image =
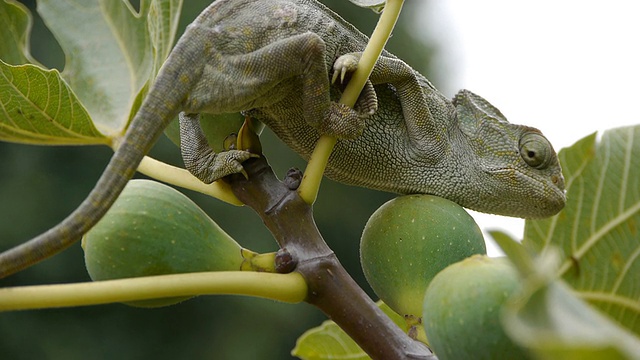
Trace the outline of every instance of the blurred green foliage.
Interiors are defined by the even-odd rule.
[[[299,336],[306,330],[321,323],[326,316],[308,304],[291,305],[234,296],[200,297],[172,307],[157,309],[140,309],[118,304],[79,308],[0,313],[0,359],[6,359],[202,359],[287,359]],[[0,249],[7,249],[44,231],[68,215],[90,191],[112,154],[107,147],[40,147],[0,142]],[[358,283],[372,294],[362,274],[358,259],[359,239],[366,220],[375,209],[395,195],[350,187],[325,179],[315,207],[316,222],[326,240]],[[244,247],[260,252],[276,250],[276,244],[257,216],[250,209],[230,206],[200,194],[185,192]],[[89,281],[79,243],[63,253],[0,282],[1,287],[34,284]],[[432,47],[424,42],[411,30],[414,26],[408,19],[416,19],[416,8],[425,8],[420,1],[409,1],[387,48],[427,76]],[[23,1],[34,14],[34,27],[31,39],[33,56],[48,67],[62,69],[65,57],[35,11],[35,1]],[[305,162],[266,130],[262,136],[265,152],[277,174],[283,175],[289,167],[305,168]],[[356,7],[344,0],[323,1],[369,35],[378,19],[374,13]],[[169,163],[181,165],[179,150],[164,137],[150,154]],[[211,2],[206,0],[185,1],[179,33]],[[69,26],[83,19],[74,19],[70,13]]]

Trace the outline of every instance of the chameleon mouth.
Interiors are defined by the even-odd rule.
[[[507,198],[511,198],[507,202],[513,202],[513,206],[521,208],[526,214],[518,215],[527,218],[538,218],[551,216],[556,214],[565,207],[566,199],[566,192],[564,186],[564,179],[561,175],[541,176],[535,177],[513,168],[494,168],[489,171],[491,175],[499,179],[499,183],[494,195]],[[510,188],[505,192],[503,188],[505,183],[511,184]]]
[[[566,192],[562,175],[552,175],[548,177],[539,178],[535,178],[522,172],[518,172],[525,180],[528,185],[530,184],[535,194],[539,194],[533,200],[540,203],[535,205],[547,210],[544,212],[549,212],[552,214],[546,216],[554,215],[564,208],[566,201]]]
[[[548,177],[544,176],[535,177],[528,174],[517,169],[505,167],[495,168],[488,169],[488,173],[495,176],[496,175],[504,179],[508,178],[512,178],[515,186],[524,181],[527,184],[548,184],[550,189],[557,190],[557,193],[564,195],[565,193],[565,186],[564,177],[561,175],[552,175]]]
[[[564,177],[562,175],[558,176],[559,175],[552,175],[550,181],[554,184],[564,193],[566,192],[565,187]]]

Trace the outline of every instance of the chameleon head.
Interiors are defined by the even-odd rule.
[[[473,203],[469,207],[475,210],[510,216],[529,218],[538,218],[556,215],[564,206],[566,201],[562,171],[555,151],[550,143],[539,130],[526,126],[510,124],[498,110],[482,98],[464,89],[454,99],[462,136],[466,137],[469,145],[464,154],[472,158],[470,169],[475,176],[476,188],[466,200]]]

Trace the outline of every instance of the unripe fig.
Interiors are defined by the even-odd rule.
[[[409,195],[395,198],[381,206],[369,219],[362,234],[360,250],[362,267],[369,283],[380,299],[400,315],[410,315],[418,319],[421,315],[424,292],[435,275],[447,266],[474,254],[486,254],[486,248],[481,231],[471,216],[460,206],[446,199],[429,195]]]
[[[131,180],[116,202],[100,222],[85,235],[82,244],[85,254],[85,264],[90,276],[94,281],[157,275],[210,271],[240,270],[243,259],[241,247],[194,203],[187,197],[171,187],[150,180]],[[185,299],[185,297],[132,302],[131,305],[151,307],[170,305]]]
[[[425,292],[423,315],[423,325],[432,350],[440,360],[457,359],[528,359],[526,352],[511,341],[503,331],[500,321],[501,306],[519,287],[520,281],[516,270],[506,258],[490,258],[486,256],[476,255],[446,268],[435,277]]]
[[[202,129],[207,139],[209,146],[217,153],[228,149],[225,145],[227,138],[232,134],[238,134],[246,118],[238,113],[208,114],[203,114],[200,114],[200,121]],[[179,146],[180,144],[180,134],[178,121],[177,120],[170,123],[165,130],[165,135],[174,143]],[[257,120],[252,119],[253,129],[259,136],[265,125]]]

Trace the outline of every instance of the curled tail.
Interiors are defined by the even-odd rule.
[[[173,50],[159,74],[155,83],[132,122],[123,139],[96,185],[81,205],[59,224],[42,234],[22,244],[0,254],[0,278],[10,275],[45,259],[65,249],[77,241],[99,221],[113,204],[129,180],[133,175],[142,159],[171,120],[176,117],[183,102],[199,74],[197,66],[191,62],[194,58],[193,46],[184,41],[180,41]]]

